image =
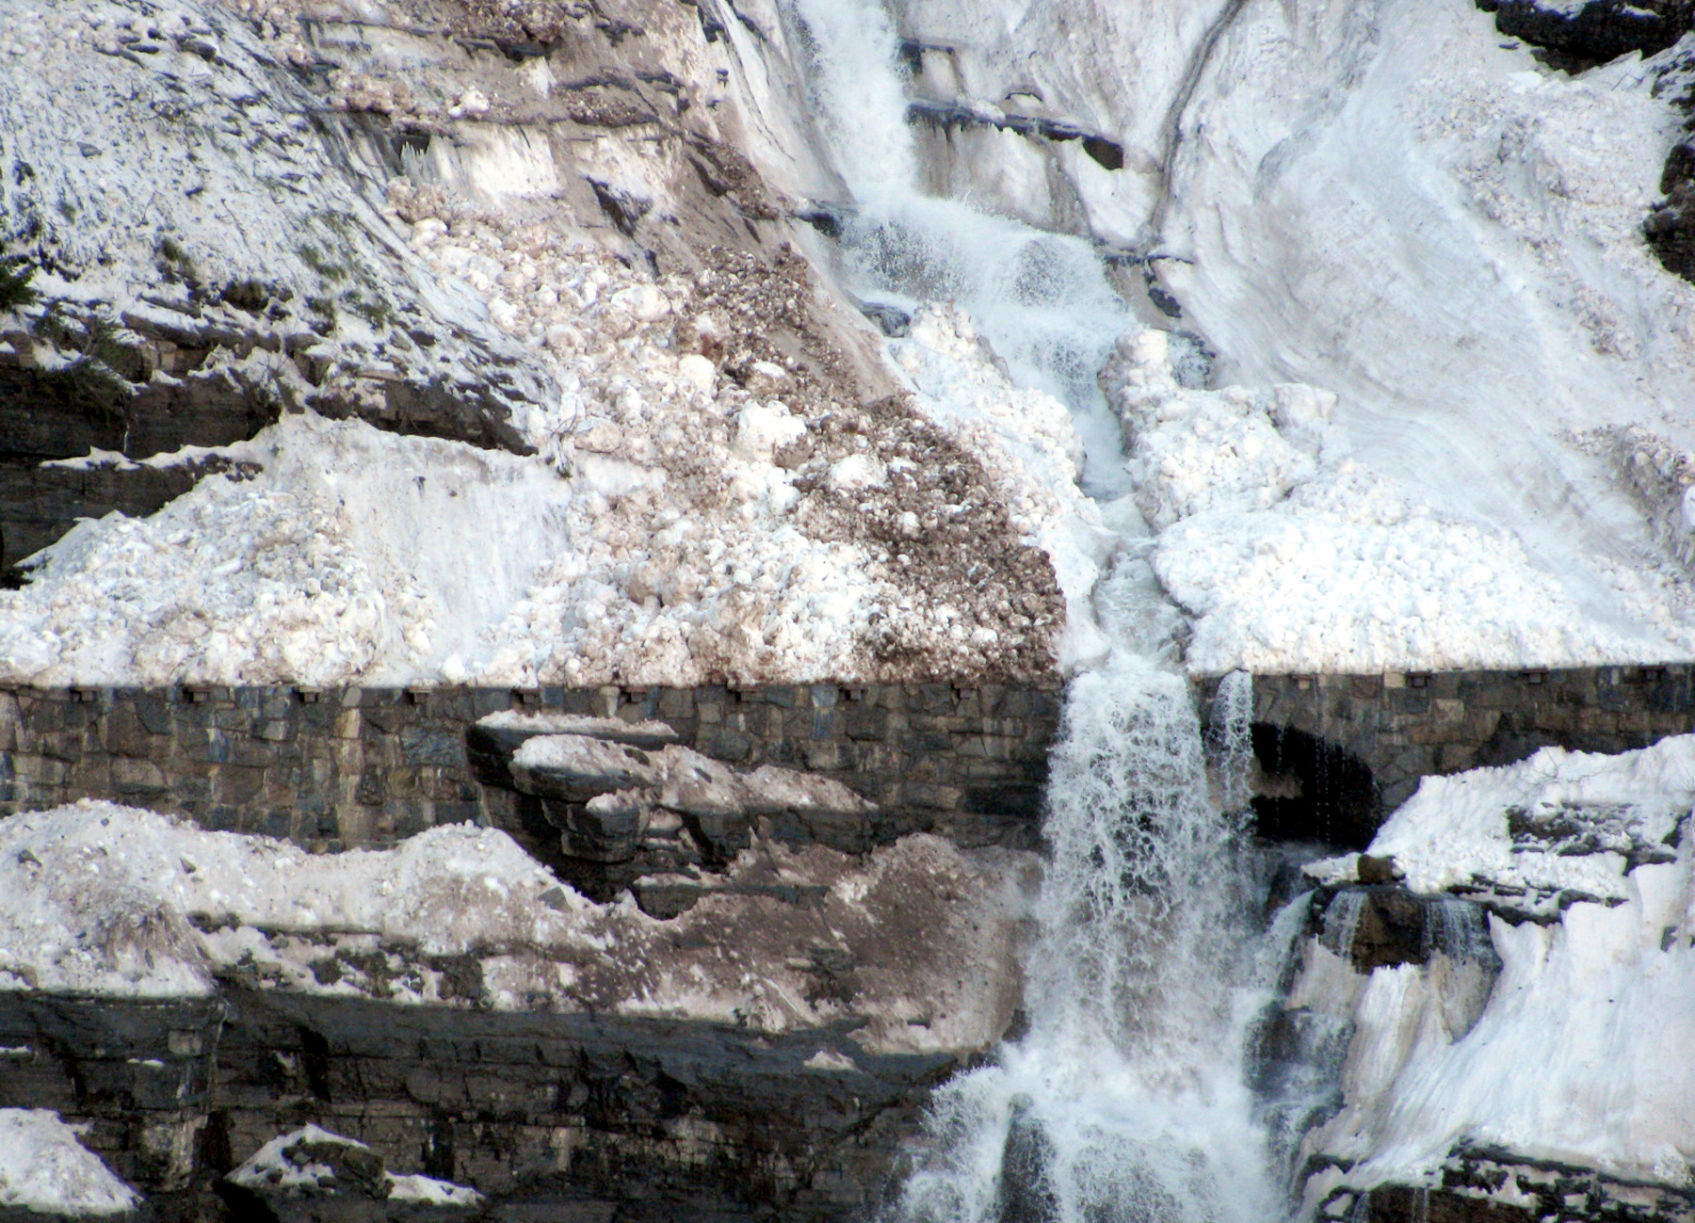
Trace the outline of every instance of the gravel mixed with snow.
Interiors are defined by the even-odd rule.
[[[465,825],[435,827],[390,848],[318,856],[272,838],[209,832],[177,818],[88,799],[72,806],[0,819],[0,893],[17,899],[0,910],[0,989],[127,997],[206,996],[227,976],[245,985],[418,1003],[599,1011],[749,1023],[775,1032],[817,1024],[845,1014],[841,1002],[819,995],[807,970],[809,946],[838,948],[852,959],[860,989],[850,1013],[864,1016],[867,1047],[918,1049],[981,1047],[998,1037],[1017,995],[1012,957],[1033,855],[962,851],[934,836],[915,835],[860,859],[815,847],[796,852],[756,841],[691,909],[668,922],[648,917],[629,898],[599,906],[563,884],[502,832]],[[764,770],[729,794],[692,775],[669,777],[668,787],[696,787],[689,801],[833,802],[841,797],[801,785],[786,770]],[[817,901],[797,906],[773,895],[798,889]]]

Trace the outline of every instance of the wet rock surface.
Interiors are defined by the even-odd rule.
[[[1686,1188],[1631,1183],[1588,1169],[1526,1158],[1467,1144],[1456,1150],[1431,1185],[1381,1185],[1364,1192],[1340,1191],[1329,1196],[1319,1210],[1320,1217],[1371,1223],[1518,1223],[1551,1218],[1578,1219],[1600,1223],[1679,1223],[1695,1216],[1695,1196]]]

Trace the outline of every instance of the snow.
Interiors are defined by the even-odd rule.
[[[1352,1016],[1357,1027],[1344,1075],[1345,1109],[1309,1141],[1316,1152],[1356,1163],[1345,1179],[1354,1185],[1428,1180],[1461,1140],[1527,1158],[1598,1169],[1622,1178],[1688,1187],[1695,1153],[1695,1073],[1684,1059],[1664,1055],[1695,1040],[1695,949],[1691,949],[1690,878],[1687,852],[1682,863],[1642,866],[1629,875],[1624,902],[1612,907],[1589,903],[1574,904],[1554,926],[1490,920],[1491,937],[1504,965],[1476,1024],[1458,1030],[1442,1018],[1454,983],[1446,965],[1381,967],[1365,982]]]
[[[502,386],[487,427],[523,456],[291,414],[239,449],[263,470],[247,481],[214,477],[151,519],[86,522],[39,559],[29,590],[0,593],[0,680],[25,683],[108,682],[604,684],[871,678],[1048,668],[1054,624],[1037,554],[1023,555],[987,492],[959,495],[972,476],[903,408],[868,408],[893,382],[850,346],[863,342],[792,256],[711,247],[662,277],[621,257],[600,216],[537,221],[529,206],[592,173],[669,198],[644,150],[601,139],[566,154],[522,127],[480,121],[435,144],[413,180],[354,185],[320,163],[282,63],[309,61],[287,5],[269,4],[223,31],[224,59],[172,54],[170,63],[239,99],[275,91],[280,110],[229,105],[228,127],[268,142],[257,161],[218,138],[186,157],[130,154],[178,139],[126,107],[127,58],[91,68],[87,45],[117,47],[137,19],[103,0],[82,0],[12,24],[4,50],[38,55],[39,76],[0,97],[37,169],[58,274],[38,278],[38,289],[97,311],[122,308],[167,325],[184,289],[156,284],[164,238],[214,283],[261,271],[303,303],[324,297],[323,267],[371,289],[396,325],[339,306],[240,359],[221,353],[239,383],[272,386],[285,403],[316,402],[334,393],[371,409],[392,378]],[[471,89],[458,52],[396,81],[338,68],[335,103],[410,111],[430,121],[501,114],[500,71]],[[1006,543],[986,565],[938,539],[897,553],[883,522],[943,519],[946,528]],[[96,168],[63,137],[116,124],[138,130]],[[176,30],[216,33],[185,0],[170,0],[154,18]],[[254,174],[325,184],[316,193],[255,185]],[[351,236],[324,233],[321,215],[297,216],[300,201],[313,200]],[[213,197],[243,200],[243,224],[204,207]],[[157,194],[171,214],[132,217],[130,203]],[[214,306],[208,320],[240,330],[262,325]],[[365,30],[375,55],[398,52],[380,26]],[[95,208],[107,182],[123,182],[130,197]],[[891,479],[891,465],[918,451],[937,466],[911,464]],[[50,134],[34,118],[75,104]],[[60,86],[54,106],[31,105],[32,91]],[[285,339],[314,376],[273,352]],[[427,346],[407,334],[420,321],[438,338]],[[79,470],[111,457],[94,453],[64,465]]]
[[[1668,104],[1675,51],[1571,76],[1539,66],[1522,47],[1503,48],[1487,16],[1468,6],[1382,0],[1348,14],[1316,2],[1205,12],[1155,3],[1006,5],[988,0],[911,0],[902,7],[902,33],[951,50],[927,56],[913,91],[980,111],[1005,103],[1110,133],[1126,147],[1123,172],[1090,172],[1071,146],[954,133],[923,138],[924,178],[978,209],[1098,237],[1140,256],[1184,312],[1174,324],[1144,304],[1142,322],[1196,331],[1218,355],[1210,391],[1176,383],[1149,334],[1131,324],[1104,378],[1126,427],[1135,501],[1155,534],[1145,543],[1132,522],[1124,546],[1145,556],[1191,623],[1185,663],[1194,673],[1352,671],[1659,661],[1695,656],[1695,592],[1683,506],[1695,472],[1695,432],[1683,407],[1695,391],[1695,290],[1663,269],[1642,240],[1642,224],[1681,118]],[[1290,395],[1318,414],[1294,423]],[[1128,274],[1115,282],[1134,303],[1141,293]]]
[[[0,1108],[0,1207],[68,1217],[101,1217],[128,1213],[141,1205],[141,1198],[109,1171],[100,1159],[81,1145],[77,1130],[64,1122],[57,1112],[41,1109]]]
[[[316,1160],[300,1147],[340,1147],[359,1152],[371,1152],[366,1144],[340,1136],[311,1123],[267,1142],[227,1176],[232,1183],[251,1190],[295,1196],[333,1193],[344,1186],[338,1185],[335,1167]],[[484,1196],[471,1188],[417,1174],[397,1175],[385,1170],[381,1174],[385,1200],[423,1205],[472,1208],[483,1204]]]
[[[416,1003],[572,1010],[743,1023],[776,1032],[828,1022],[846,1013],[828,998],[809,1003],[808,947],[837,947],[851,954],[862,989],[852,1008],[866,1049],[919,1051],[986,1047],[1003,1028],[1017,995],[1012,961],[1033,855],[966,851],[922,834],[858,858],[815,847],[796,852],[758,840],[721,874],[694,881],[704,897],[681,916],[664,922],[647,916],[629,898],[599,906],[567,887],[502,832],[465,825],[435,827],[388,849],[316,855],[272,838],[206,831],[178,818],[88,799],[66,807],[0,819],[0,894],[16,899],[0,909],[0,989],[125,998],[208,997],[229,977],[245,986]],[[742,776],[668,747],[661,799],[688,808],[861,811],[864,803],[827,780],[770,767]],[[817,888],[824,902],[799,907],[769,893]],[[464,998],[465,960],[477,963],[479,997]]]
[[[1347,431],[1336,423],[1337,396],[1302,384],[1194,391],[1177,382],[1166,333],[1142,330],[1122,340],[1102,377],[1125,428],[1137,503],[1157,534],[1151,563],[1174,600],[1194,618],[1186,663],[1197,673],[1320,671],[1369,674],[1395,670],[1578,665],[1684,656],[1695,649],[1695,621],[1677,622],[1684,591],[1614,587],[1614,596],[1635,602],[1639,618],[1604,617],[1578,601],[1558,577],[1539,567],[1513,533],[1437,506],[1413,485],[1381,474],[1356,458]]]
[[[1422,894],[1454,890],[1493,890],[1547,897],[1569,890],[1592,900],[1623,901],[1631,892],[1627,866],[1645,851],[1672,854],[1695,805],[1695,736],[1668,737],[1645,749],[1611,756],[1547,747],[1515,765],[1423,778],[1417,792],[1383,824],[1367,853],[1393,858],[1407,887]],[[1308,868],[1319,879],[1336,879],[1352,862],[1340,859]]]
[[[1362,975],[1320,945],[1308,944],[1305,967],[1287,1003],[1346,1019],[1355,1032],[1343,1073],[1345,1108],[1307,1141],[1314,1152],[1352,1165],[1346,1184],[1427,1183],[1458,1142],[1506,1151],[1521,1158],[1594,1168],[1624,1179],[1688,1187],[1695,1142],[1695,1069],[1664,1051],[1691,1047],[1695,1032],[1695,736],[1677,736],[1641,750],[1609,756],[1544,749],[1520,764],[1430,779],[1383,825],[1368,853],[1391,856],[1412,891],[1477,896],[1514,916],[1490,915],[1487,928],[1502,971],[1478,1007],[1475,980],[1444,954]],[[1350,882],[1352,857],[1308,868],[1321,878]]]

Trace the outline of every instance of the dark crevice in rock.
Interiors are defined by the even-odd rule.
[[[1124,152],[1120,143],[1102,134],[1090,132],[1074,124],[1059,120],[1005,113],[984,114],[962,104],[919,99],[908,103],[908,121],[924,122],[940,128],[987,127],[1060,143],[1081,139],[1084,151],[1106,170],[1120,170],[1124,164]]]
[[[1672,45],[1695,25],[1695,0],[1593,0],[1579,5],[1543,0],[1477,0],[1478,8],[1494,14],[1498,31],[1541,48],[1544,59],[1556,68],[1579,71],[1637,51],[1649,56]]]
[[[1253,752],[1262,773],[1262,784],[1251,800],[1258,834],[1270,840],[1315,842],[1346,849],[1364,849],[1370,842],[1381,819],[1381,800],[1369,766],[1347,750],[1297,728],[1255,723],[1251,732]]]

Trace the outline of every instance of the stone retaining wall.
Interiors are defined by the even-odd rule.
[[[755,689],[352,689],[318,692],[284,688],[0,689],[0,815],[96,796],[188,816],[213,829],[270,834],[326,850],[391,842],[435,824],[473,820],[510,827],[517,795],[480,783],[467,756],[466,733],[479,717],[511,708],[667,722],[692,748],[742,767],[770,763],[812,770],[838,779],[886,809],[909,812],[908,826],[933,828],[965,843],[1033,841],[1060,702],[1060,688],[934,684],[852,687],[819,684],[766,686]]]
[[[1377,791],[1378,816],[1392,810],[1415,791],[1422,776],[1511,763],[1544,746],[1613,753],[1643,747],[1664,737],[1695,730],[1695,663],[1657,666],[1353,675],[1289,675],[1254,677],[1254,720],[1261,726],[1306,734],[1355,758],[1369,769]],[[1199,682],[1202,700],[1210,703],[1217,680]]]

